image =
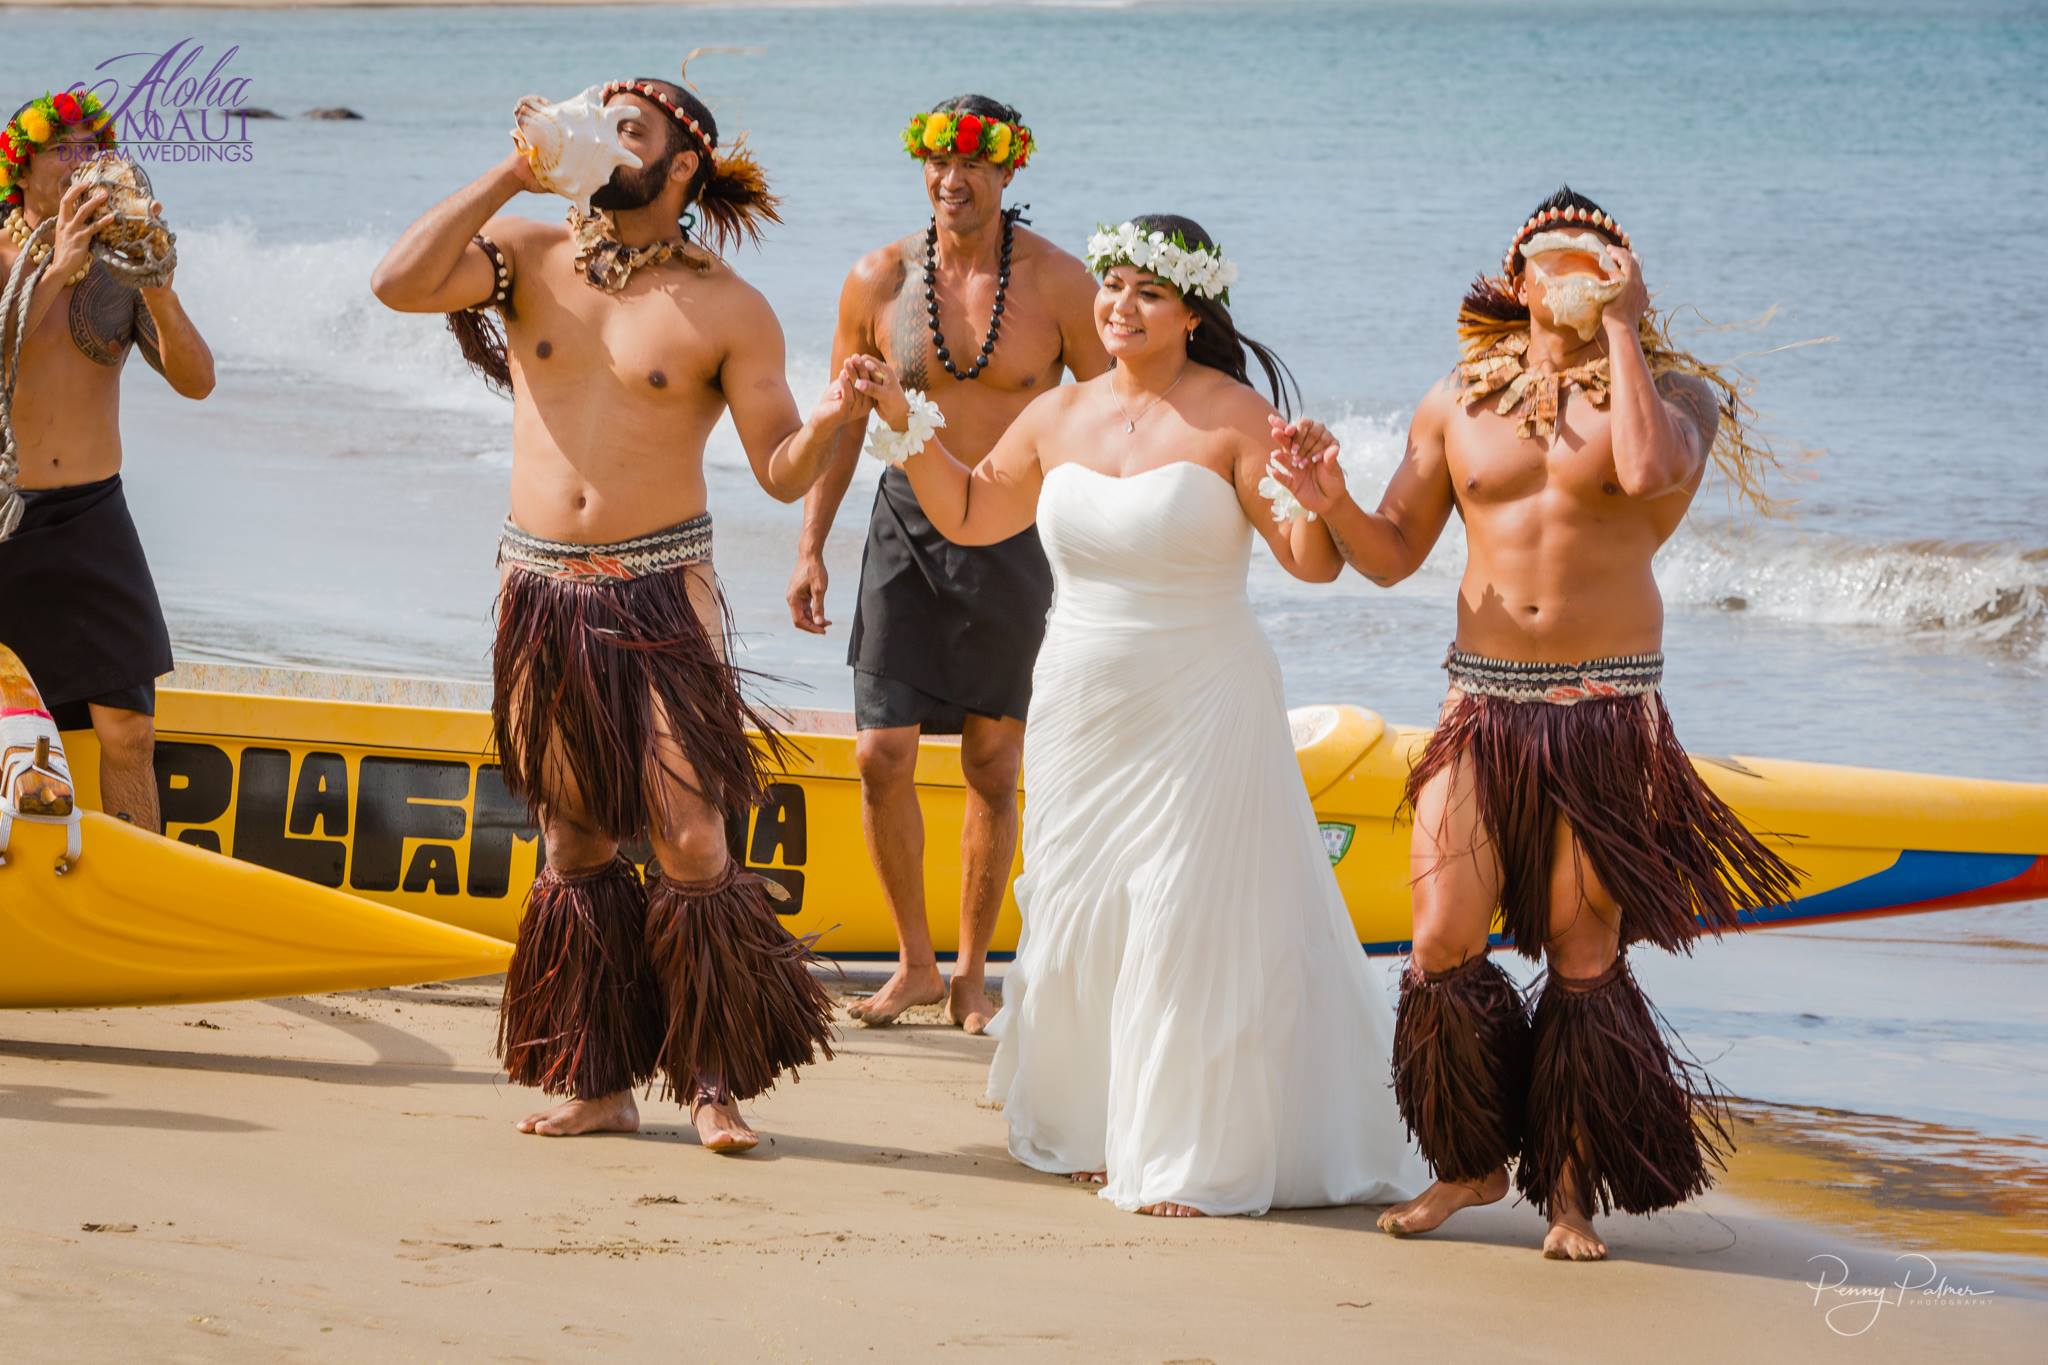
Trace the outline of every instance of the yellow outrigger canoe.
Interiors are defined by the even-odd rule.
[[[64,915],[107,918],[115,908],[95,903],[116,877],[126,889],[117,914],[137,941],[195,906],[259,938],[308,910],[276,892],[277,880],[235,881],[235,861],[500,940],[511,940],[540,851],[521,804],[508,796],[490,752],[485,690],[475,685],[204,665],[185,669],[160,696],[158,772],[167,839],[90,830],[79,870],[58,880],[16,855],[0,875],[0,923],[42,920],[43,951]],[[1796,899],[1754,916],[1761,927],[2048,897],[2048,784],[2000,782],[1753,758],[1695,757],[1709,784],[1803,872]],[[894,933],[862,841],[850,716],[798,711],[789,727],[805,757],[773,785],[770,802],[731,837],[747,863],[790,890],[782,909],[793,932],[817,934],[821,953],[850,960],[894,957]],[[1388,725],[1370,710],[1341,705],[1300,708],[1292,716],[1299,761],[1361,943],[1369,953],[1404,952],[1410,936],[1406,823],[1396,816],[1404,773],[1426,731]],[[952,952],[963,795],[956,740],[924,742],[916,773],[928,825],[927,891],[940,952]],[[13,929],[0,971],[0,1007],[24,1004],[24,982],[44,976]],[[89,733],[66,737],[82,800],[95,806],[96,754]],[[361,946],[346,919],[320,921],[320,951],[343,954]],[[1014,949],[1019,922],[1014,901],[1006,899],[993,947],[999,959]],[[226,982],[242,970],[238,948],[223,938],[212,969]],[[75,954],[73,997],[91,995],[90,952]],[[23,877],[43,877],[40,912],[22,912]]]

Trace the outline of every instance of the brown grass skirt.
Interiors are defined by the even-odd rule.
[[[665,1023],[661,995],[645,952],[646,897],[639,873],[628,859],[616,855],[608,864],[577,873],[543,869],[529,894],[502,999],[497,1049],[513,1082],[590,1100],[634,1087],[650,1078]]]
[[[1424,973],[1412,963],[1402,976],[1393,1043],[1393,1083],[1398,1109],[1420,1152],[1440,1180],[1477,1180],[1499,1168],[1520,1150],[1529,1067],[1530,1029],[1522,998],[1501,968],[1483,955],[1444,973]]]
[[[1516,951],[1537,960],[1548,935],[1551,863],[1556,822],[1566,820],[1597,878],[1620,908],[1622,945],[1645,941],[1670,951],[1687,951],[1698,933],[1737,927],[1739,913],[1784,902],[1796,886],[1797,872],[1760,842],[1704,783],[1675,737],[1668,712],[1657,694],[1585,700],[1567,705],[1465,694],[1447,711],[1409,775],[1405,805],[1411,811],[1425,783],[1461,759],[1471,762],[1484,830],[1498,853],[1503,871],[1501,914]]]
[[[1622,957],[1598,977],[1582,980],[1548,976],[1534,1012],[1534,1044],[1523,1151],[1516,1178],[1519,1191],[1548,1217],[1568,1164],[1573,1170],[1583,1212],[1645,1214],[1678,1205],[1707,1190],[1730,1149],[1725,1101],[1701,1068],[1677,1056],[1666,1042],[1660,1022]]]
[[[723,660],[690,599],[687,567],[641,577],[594,584],[559,580],[515,568],[500,591],[494,662],[493,734],[507,786],[526,801],[537,824],[551,784],[567,777],[591,822],[615,840],[630,841],[646,833],[651,823],[646,779],[663,715],[695,774],[691,789],[721,811],[749,810],[760,802],[767,773],[786,764],[785,743],[741,692],[744,671]],[[746,731],[759,733],[766,752]]]
[[[831,998],[808,968],[813,959],[809,941],[793,938],[772,912],[764,879],[729,863],[722,875],[707,882],[685,883],[657,874],[652,883],[646,926],[646,951],[666,998],[667,1020],[656,1058],[665,1094],[688,1106],[698,1083],[742,1101],[770,1089],[780,1074],[832,1054]]]

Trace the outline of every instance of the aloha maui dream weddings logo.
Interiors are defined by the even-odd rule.
[[[229,70],[240,48],[232,44],[208,65],[204,46],[188,36],[160,52],[130,52],[108,58],[95,68],[101,78],[90,84],[81,82],[72,89],[95,93],[113,117],[120,146],[138,162],[249,162],[254,156],[247,130],[249,78]]]
[[[1857,1337],[1869,1332],[1888,1308],[1963,1307],[1980,1305],[1997,1291],[1952,1285],[1930,1257],[1915,1252],[1897,1255],[1893,1262],[1902,1267],[1897,1278],[1885,1286],[1851,1284],[1850,1266],[1842,1257],[1826,1253],[1809,1257],[1809,1264],[1816,1267],[1817,1279],[1808,1285],[1814,1292],[1814,1307],[1825,1307],[1824,1319],[1830,1330],[1842,1337]]]

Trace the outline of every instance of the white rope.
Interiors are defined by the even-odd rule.
[[[44,219],[22,243],[0,298],[0,542],[10,537],[21,521],[26,508],[19,489],[18,447],[12,419],[12,407],[32,297],[55,252],[36,262],[36,247],[55,230],[55,219]]]

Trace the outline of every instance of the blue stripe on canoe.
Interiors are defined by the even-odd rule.
[[[1840,887],[1745,915],[1743,922],[1760,926],[1781,924],[1811,918],[1852,914],[1912,905],[1985,889],[2025,874],[2036,860],[2036,854],[1996,854],[1917,850],[1904,850],[1890,867]],[[1362,942],[1364,952],[1376,956],[1406,954],[1412,948],[1412,940]],[[825,953],[833,959],[851,961],[896,961],[895,952]],[[1490,948],[1501,948],[1509,943],[1504,935],[1490,935]],[[990,961],[1009,961],[1013,953],[990,953]],[[941,953],[940,958],[950,960],[954,955]]]

